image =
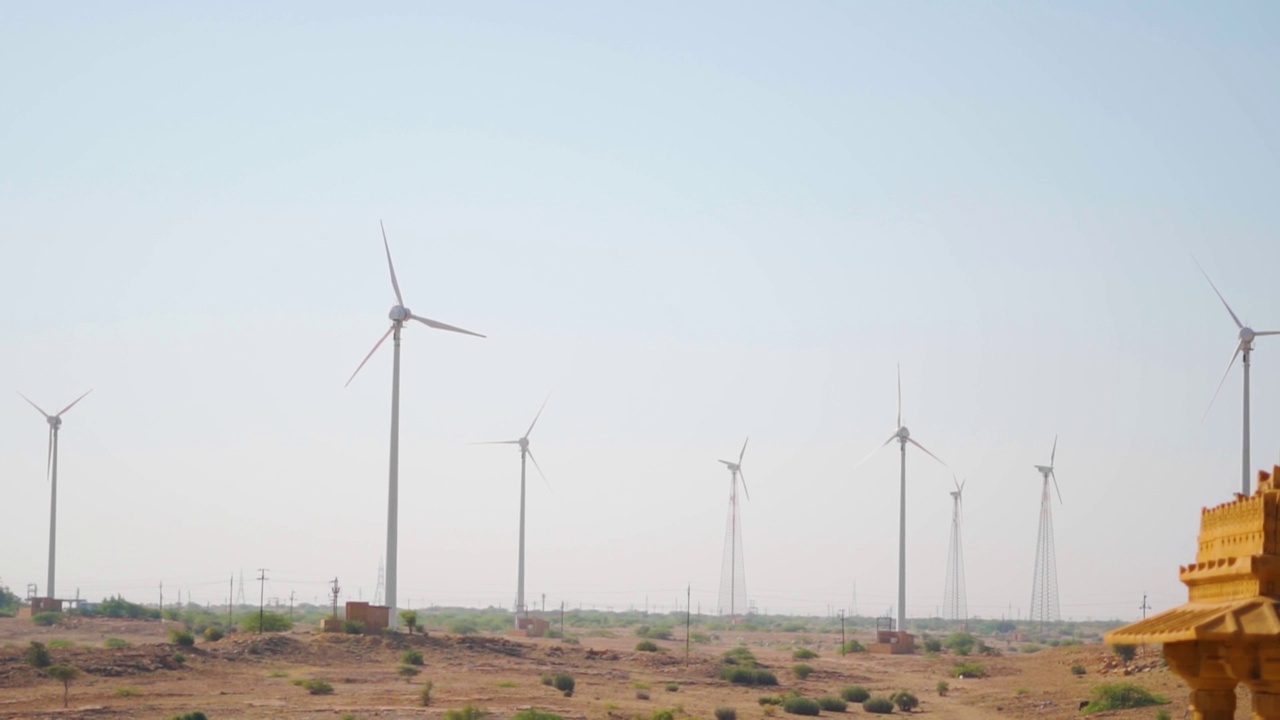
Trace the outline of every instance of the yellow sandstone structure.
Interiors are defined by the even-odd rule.
[[[1275,466],[1272,473],[1260,472],[1255,493],[1203,511],[1196,563],[1180,568],[1180,579],[1189,589],[1189,601],[1181,606],[1106,634],[1106,641],[1112,645],[1161,643],[1170,668],[1185,680],[1191,689],[1190,707],[1194,720],[1232,720],[1236,707],[1235,687],[1242,682],[1253,692],[1252,715],[1255,720],[1280,720],[1280,557],[1280,466]]]

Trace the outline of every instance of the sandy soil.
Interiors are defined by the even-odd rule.
[[[1187,691],[1179,679],[1160,666],[1155,653],[1134,663],[1144,669],[1124,679],[1118,671],[1102,672],[1111,654],[1099,645],[1047,649],[1028,655],[1014,653],[975,659],[985,665],[989,677],[969,680],[950,678],[953,657],[837,655],[838,637],[805,634],[820,657],[805,661],[816,670],[802,682],[790,672],[797,634],[746,633],[695,646],[686,666],[683,641],[658,641],[661,653],[634,652],[637,639],[618,630],[616,637],[593,637],[584,629],[580,645],[562,644],[558,640],[440,634],[385,637],[322,635],[303,628],[284,634],[237,635],[183,649],[166,643],[166,625],[156,621],[73,619],[65,626],[40,629],[27,620],[0,618],[0,718],[93,717],[165,718],[199,709],[211,718],[386,718],[441,717],[445,710],[473,703],[500,720],[531,706],[574,718],[648,719],[656,710],[675,709],[676,716],[709,720],[717,706],[735,706],[740,720],[764,720],[772,709],[758,705],[757,697],[796,689],[810,697],[833,694],[849,684],[862,684],[878,695],[906,688],[922,700],[916,715],[940,719],[1081,717],[1077,709],[1096,683],[1123,680],[1136,682],[1173,700],[1166,708],[1174,720],[1185,716]],[[779,688],[740,688],[717,679],[719,655],[742,640],[779,678]],[[21,653],[29,641],[70,641],[74,646],[51,648],[54,662],[78,667],[85,674],[71,686],[69,708],[62,709],[63,687],[24,664]],[[426,659],[420,676],[408,681],[396,674],[401,654],[408,648],[418,648]],[[568,698],[539,682],[542,674],[562,671],[576,677],[576,692]],[[320,677],[334,685],[333,695],[312,696],[292,681]],[[425,679],[434,682],[432,705],[421,707],[417,693]],[[1107,715],[1151,719],[1155,707]],[[132,646],[107,650],[105,638],[121,638]],[[1248,701],[1242,694],[1237,718],[1247,718]],[[951,683],[945,698],[935,691],[940,679]],[[648,684],[648,700],[638,698],[636,686]],[[1069,671],[1078,662],[1088,671],[1078,678]],[[850,705],[848,716],[868,716],[860,707]],[[776,708],[775,720],[793,717]],[[666,691],[666,683],[678,683],[678,692]]]

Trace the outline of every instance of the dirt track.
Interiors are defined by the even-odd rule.
[[[819,657],[805,662],[816,670],[802,682],[791,675],[794,633],[749,633],[742,637],[761,663],[773,669],[782,685],[775,688],[743,688],[718,680],[719,656],[740,638],[693,647],[690,665],[685,665],[683,641],[658,641],[662,653],[634,652],[635,637],[582,637],[580,646],[554,640],[452,635],[373,637],[316,634],[308,630],[262,635],[238,635],[184,649],[166,643],[166,625],[155,621],[77,619],[66,627],[38,628],[26,620],[0,618],[0,718],[89,717],[165,718],[199,709],[212,718],[390,718],[435,717],[469,703],[482,707],[500,720],[532,705],[571,718],[647,719],[658,709],[676,709],[676,716],[708,720],[717,706],[735,706],[740,720],[763,720],[769,710],[756,703],[760,696],[795,689],[810,697],[835,694],[845,685],[862,684],[878,695],[906,688],[921,698],[918,714],[936,718],[1079,718],[1078,705],[1095,683],[1128,679],[1172,699],[1166,708],[1175,720],[1184,717],[1186,688],[1151,656],[1137,665],[1150,668],[1121,679],[1120,673],[1099,674],[1110,653],[1099,645],[1045,649],[1036,653],[979,658],[989,677],[965,680],[950,678],[953,657],[835,655],[836,639],[810,634]],[[25,665],[21,654],[28,641],[70,640],[75,646],[50,649],[55,662],[78,666],[85,675],[71,686],[70,708],[62,709],[62,687]],[[421,675],[407,682],[396,673],[402,653],[410,647],[420,649],[425,660]],[[572,673],[578,686],[569,698],[539,682],[544,672]],[[322,677],[335,687],[332,695],[312,696],[292,681]],[[416,696],[424,679],[435,683],[432,706],[421,707]],[[1153,719],[1156,710],[1144,708],[1110,715]],[[102,645],[106,637],[125,639],[132,647],[108,649]],[[1076,662],[1085,665],[1088,674],[1078,678],[1069,671]],[[946,698],[936,694],[939,679],[952,686]],[[1247,718],[1248,703],[1243,697],[1236,717]],[[649,700],[638,699],[637,685],[649,694]],[[847,715],[868,715],[851,705]],[[791,718],[778,708],[773,718]],[[673,681],[679,691],[664,690]]]

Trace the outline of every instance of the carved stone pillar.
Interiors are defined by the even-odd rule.
[[[1235,687],[1239,682],[1230,674],[1228,662],[1223,656],[1223,647],[1217,643],[1193,642],[1178,642],[1164,644],[1164,654],[1171,670],[1185,680],[1191,690],[1190,705],[1193,720],[1233,720],[1236,707]]]

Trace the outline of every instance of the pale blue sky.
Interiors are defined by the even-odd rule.
[[[227,572],[269,566],[275,594],[321,595],[328,577],[370,597],[384,540],[390,352],[383,351],[348,389],[341,384],[383,330],[392,300],[376,223],[385,219],[407,304],[418,313],[490,335],[485,341],[410,328],[405,340],[400,597],[438,602],[510,605],[515,591],[516,452],[467,444],[516,436],[554,388],[533,445],[554,489],[529,488],[529,594],[620,606],[675,595],[689,581],[706,607],[718,588],[727,475],[717,463],[749,436],[744,536],[748,593],[761,608],[818,612],[847,604],[855,581],[862,613],[888,609],[896,589],[897,456],[888,449],[853,473],[849,468],[893,431],[895,364],[902,363],[906,420],[917,438],[969,479],[965,536],[970,610],[975,614],[1027,613],[1042,463],[1057,432],[1064,504],[1055,508],[1063,616],[1134,617],[1144,590],[1160,609],[1183,601],[1176,565],[1193,560],[1199,506],[1227,501],[1239,477],[1240,373],[1235,370],[1206,421],[1200,419],[1233,349],[1234,327],[1190,259],[1195,253],[1240,315],[1263,329],[1280,328],[1280,298],[1271,269],[1280,265],[1280,8],[1269,4],[685,3],[602,4],[66,3],[0,3],[0,305],[0,379],[49,407],[96,388],[65,420],[60,488],[59,594],[150,596],[157,582],[218,602]],[[42,420],[15,395],[0,407],[0,577],[16,588],[44,580],[48,511]],[[917,456],[909,458],[909,615],[932,614],[942,598],[951,477]],[[1254,365],[1254,468],[1280,460],[1280,343],[1260,342]]]

